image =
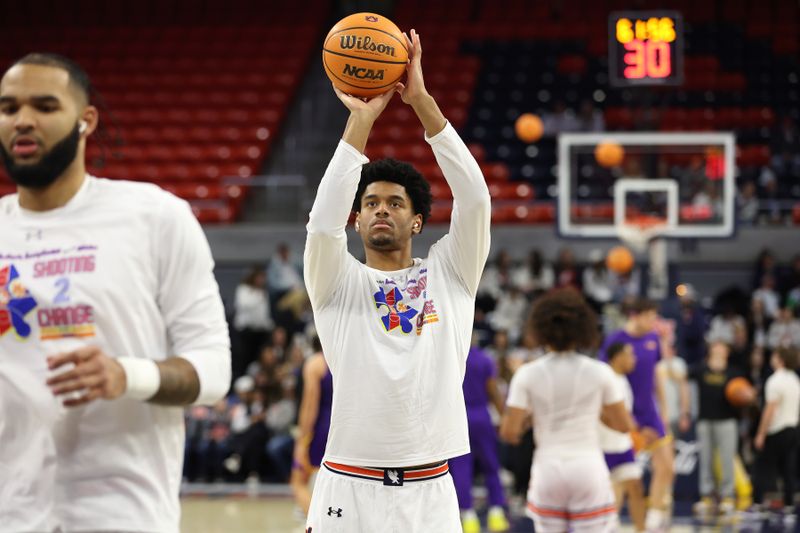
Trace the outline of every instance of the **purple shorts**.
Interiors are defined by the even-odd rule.
[[[624,464],[631,463],[635,463],[635,458],[634,453],[632,448],[628,450],[620,453],[604,453],[605,461],[610,472],[619,466]]]
[[[667,434],[660,416],[655,410],[652,411],[634,412],[634,417],[640,428],[647,427],[652,428],[658,434],[659,438],[664,438]]]

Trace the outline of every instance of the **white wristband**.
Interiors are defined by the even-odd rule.
[[[145,401],[153,397],[160,387],[160,371],[155,361],[148,359],[132,357],[119,357],[117,360],[124,370],[126,375],[126,389],[122,397]]]

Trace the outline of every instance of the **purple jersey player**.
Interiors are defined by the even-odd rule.
[[[489,531],[505,531],[510,527],[504,513],[505,499],[499,476],[499,463],[497,455],[497,437],[488,408],[489,402],[493,403],[500,413],[504,407],[496,385],[496,365],[490,356],[478,346],[472,346],[467,357],[463,389],[467,413],[471,453],[449,460],[450,470],[455,485],[462,517],[462,524],[464,533],[480,532],[480,524],[473,508],[472,488],[473,474],[473,467],[476,463],[483,474],[488,491],[490,507],[488,518]]]
[[[633,393],[633,415],[645,440],[647,451],[651,453],[653,474],[650,485],[650,508],[647,513],[646,526],[648,531],[666,531],[669,522],[672,486],[674,478],[674,454],[670,435],[666,433],[664,420],[667,416],[662,385],[657,378],[655,367],[661,357],[660,339],[655,331],[655,327],[658,317],[657,306],[654,302],[644,299],[639,299],[628,306],[627,310],[628,318],[623,329],[610,334],[605,340],[600,352],[600,358],[606,361],[606,349],[614,343],[623,343],[632,345],[636,358],[636,368],[627,376]]]

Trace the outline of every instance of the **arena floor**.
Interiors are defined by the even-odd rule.
[[[303,533],[303,525],[288,494],[285,486],[261,486],[255,495],[249,494],[245,486],[205,486],[191,486],[182,500],[182,516],[181,531],[187,533]],[[778,520],[756,523],[737,521],[731,523],[699,524],[687,516],[675,518],[671,533],[702,533],[706,532],[725,533],[771,533],[800,531],[797,524],[785,524]],[[531,522],[526,518],[516,518],[509,533],[529,533],[533,532]],[[634,531],[627,523],[621,531],[625,533]]]

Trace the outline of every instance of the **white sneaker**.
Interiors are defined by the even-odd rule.
[[[648,533],[660,533],[668,531],[668,515],[664,510],[650,508],[646,513],[645,527]]]

